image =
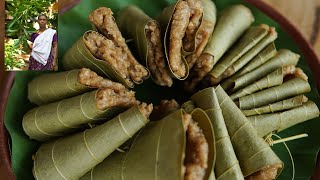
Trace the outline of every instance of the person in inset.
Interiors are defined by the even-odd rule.
[[[42,14],[38,16],[38,18],[39,30],[35,33],[31,34],[30,40],[32,43],[28,44],[32,51],[31,54],[29,61],[29,70],[57,70],[58,65],[57,64],[57,41],[58,39],[56,30],[49,28],[47,28],[47,21],[48,19],[46,15]]]

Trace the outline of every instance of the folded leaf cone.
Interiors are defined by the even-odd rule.
[[[315,118],[319,116],[319,110],[317,106],[314,102],[310,101],[306,101],[308,102],[304,103],[300,106],[281,112],[252,116],[248,117],[248,119],[251,123],[256,129],[260,137],[266,136],[268,134],[272,132],[274,133],[279,132],[288,128],[295,125],[311,119]]]
[[[113,119],[101,125],[70,136],[65,137],[41,145],[35,155],[33,172],[36,179],[52,180],[61,179],[78,179],[91,169],[101,162],[117,148],[131,137],[144,126],[146,125],[149,120],[140,112],[138,106],[135,106],[120,114]]]
[[[266,62],[272,58],[277,54],[277,51],[274,43],[271,43],[260,52],[249,62],[243,67],[242,68],[243,65],[241,61],[239,59],[239,65],[241,64],[241,70],[239,66],[239,70],[236,69],[238,69],[236,64],[234,64],[232,68],[235,69],[232,71],[238,71],[230,77],[225,80],[221,83],[221,87],[222,85],[223,89],[228,90],[232,88],[235,79],[236,79],[242,75],[243,75],[251,71],[252,71]]]
[[[225,92],[220,85],[215,90],[218,99],[231,141],[239,162],[242,172],[245,177],[249,176],[259,171],[263,171],[266,169],[274,167],[275,173],[273,174],[279,175],[283,167],[283,163],[281,161],[266,142],[260,137],[258,135],[256,131],[252,125],[241,111]],[[276,177],[271,178],[275,179]]]
[[[218,19],[216,24],[215,29],[206,47],[203,52],[211,55],[214,59],[214,63],[215,65],[222,56],[236,41],[245,31],[251,24],[255,20],[250,10],[246,7],[242,5],[234,5],[225,9],[218,15]]]
[[[181,109],[170,114],[164,118],[158,121],[150,122],[146,127],[142,129],[136,137],[129,151],[124,153],[115,152],[81,178],[81,180],[118,179],[131,179],[148,180],[152,179],[169,180],[184,179],[184,160],[187,140],[186,133],[183,122],[183,117],[184,111]],[[197,109],[191,113],[194,120],[202,130],[209,145],[209,153],[207,173],[204,179],[208,178],[213,167],[215,154],[214,141],[214,136],[211,124],[204,111]]]
[[[117,114],[121,112],[124,108],[116,107],[110,107],[106,109],[102,110],[98,109],[96,99],[98,90],[90,92],[84,94],[52,103],[40,106],[32,109],[25,114],[22,121],[23,130],[31,139],[35,139],[40,141],[44,141],[70,133],[82,128],[89,123],[97,123],[113,117]]]
[[[37,77],[32,80],[28,85],[28,99],[33,103],[38,105],[45,104],[56,101],[66,98],[81,94],[92,89],[92,87],[87,86],[79,82],[78,78],[79,76],[80,69],[76,69],[74,70],[56,73],[45,74]]]
[[[227,75],[230,76],[235,73],[237,72],[241,69],[246,65],[252,61],[250,60],[254,61],[257,57],[257,55],[265,49],[267,50],[269,47],[272,51],[272,49],[276,49],[275,48],[272,42],[277,39],[277,32],[276,32],[274,27],[268,27],[268,34],[261,40],[252,48],[244,55],[230,67],[229,66],[228,70],[230,74]],[[264,26],[266,25],[261,25]],[[268,57],[263,57],[266,58]]]
[[[309,92],[311,88],[308,82],[305,80],[299,77],[295,77],[295,78],[289,80],[278,86],[271,87],[255,93],[239,98],[239,106],[241,110],[244,110],[251,109],[263,106],[269,104],[277,102],[291,97]]]
[[[191,99],[195,104],[198,107],[204,110],[210,119],[212,125],[215,133],[216,152],[216,162],[214,170],[217,179],[228,180],[232,179],[237,180],[244,179],[240,166],[232,145],[226,126],[224,120],[221,108],[220,108],[219,104],[214,88],[207,88],[200,91],[192,96]]]
[[[309,99],[303,95],[299,95],[292,98],[287,99],[271,104],[257,108],[248,110],[244,110],[242,111],[247,117],[249,116],[265,114],[272,113],[285,110],[291,109],[293,108],[301,105]]]
[[[195,51],[196,45],[196,38],[203,19],[203,10],[201,13],[201,17],[199,20],[199,26],[195,29],[192,37],[190,37],[191,41],[191,48],[185,50],[185,45],[182,40],[187,36],[186,31],[189,23],[190,14],[190,10],[191,6],[188,1],[178,0],[177,2],[165,8],[157,18],[162,30],[162,34],[165,54],[172,77],[180,80],[184,80],[188,77],[190,69],[189,70],[189,65],[185,58],[186,56],[191,54]],[[178,51],[180,52],[172,51],[173,46],[177,47],[181,45],[181,47]],[[176,28],[177,32],[172,32],[172,28]],[[185,3],[184,6],[185,9],[180,9],[183,7],[181,3]],[[172,33],[176,33],[174,37],[171,37]],[[193,1],[194,4],[198,3],[198,1]],[[176,18],[175,14],[178,14]],[[172,44],[174,40],[175,44]]]
[[[188,100],[190,101],[187,101],[181,105],[181,108],[185,110],[187,113],[191,113],[196,107],[194,103],[195,102]]]
[[[88,35],[90,33],[98,33],[94,31],[86,31],[83,36],[77,41],[72,46],[66,53],[63,57],[62,60],[62,64],[64,69],[68,70],[77,69],[84,67],[88,68],[96,72],[100,75],[104,77],[106,77],[114,81],[121,83],[126,86],[131,88],[135,85],[129,83],[115,70],[111,64],[106,61],[99,59],[98,59],[92,55],[92,54],[86,46],[84,42],[84,37]]]
[[[294,53],[289,50],[283,49],[282,49],[278,51],[277,55],[272,58],[262,65],[255,69],[237,78],[233,81],[233,86],[232,91],[236,91],[247,86],[260,79],[266,76],[272,72],[276,70],[276,69],[286,65],[297,65],[297,63],[300,57],[300,55]]]
[[[209,21],[214,26],[216,25],[217,17],[217,10],[215,5],[213,1],[209,0],[200,0],[202,4],[203,8],[203,21]]]
[[[166,64],[166,59],[164,55],[162,42],[161,37],[160,26],[157,21],[154,20],[147,15],[140,9],[135,6],[131,5],[118,12],[117,24],[122,33],[129,39],[133,39],[140,58],[142,62],[151,72],[151,76],[155,83],[164,86],[172,86],[172,80],[169,74],[168,68]]]
[[[283,83],[283,77],[284,77],[282,68],[283,67],[279,68],[275,71],[271,73],[265,77],[242,89],[241,89],[229,96],[233,100],[235,100],[239,98],[253,93],[257,91],[261,90],[275,86],[280,85]]]
[[[213,68],[210,73],[212,77],[218,78],[226,71],[228,67],[229,67],[237,61],[241,57],[247,52],[251,49],[261,40],[267,35],[269,26],[264,25],[260,25],[262,26],[253,27],[249,28],[233,47],[228,51],[226,53],[220,60]]]

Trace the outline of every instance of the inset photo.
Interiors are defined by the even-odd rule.
[[[5,37],[4,41],[5,45],[4,50],[5,53],[4,64],[6,71],[24,71],[28,70],[45,71],[58,70],[58,19],[58,0],[5,0]]]

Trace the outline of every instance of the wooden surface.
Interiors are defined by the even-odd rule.
[[[286,17],[302,32],[305,37],[313,46],[319,57],[320,57],[320,0],[262,0],[267,3],[282,13]]]

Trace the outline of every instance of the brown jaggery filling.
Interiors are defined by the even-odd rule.
[[[113,49],[117,51],[114,54],[115,58],[117,63],[121,63],[121,65],[125,65],[124,67],[120,67],[126,72],[118,71],[121,75],[126,77],[126,80],[141,83],[148,75],[148,71],[141,65],[137,61],[133,56],[119,30],[115,22],[111,9],[104,7],[102,7],[95,10],[89,15],[89,19],[91,23],[93,23],[100,33],[102,33],[112,44]],[[104,59],[108,61],[110,60]],[[116,64],[111,64],[114,65]]]
[[[298,68],[293,65],[286,65],[288,66],[283,66],[282,69],[283,73],[284,81],[287,81],[296,77],[299,77],[305,80],[306,81],[308,81],[308,76],[304,73],[302,69]]]
[[[104,78],[98,75],[93,71],[87,68],[81,68],[78,77],[80,83],[87,86],[103,89],[106,88],[111,89],[117,92],[121,91],[126,90],[126,87],[120,83],[114,82],[108,79],[104,79]]]
[[[184,114],[183,117],[183,122],[186,132],[187,141],[186,142],[186,152],[184,162],[185,169],[184,178],[186,180],[201,180],[204,178],[208,164],[208,157],[209,149],[208,144],[202,131],[198,125],[192,119],[191,115],[189,114]]]
[[[172,79],[166,66],[161,39],[161,37],[160,28],[156,22],[152,21],[151,22],[147,24],[145,29],[148,42],[148,55],[147,59],[148,67],[156,84],[163,86],[166,86],[171,87],[173,83]]]
[[[197,31],[199,28],[201,23],[201,19],[203,14],[203,7],[200,1],[198,0],[186,0],[190,8],[190,16],[189,23],[186,29],[185,35],[183,39],[183,46],[186,51],[190,51],[191,52],[195,50],[195,41],[194,41]]]
[[[186,29],[188,25],[190,16],[190,9],[187,2],[183,1],[179,1],[177,5],[174,13],[172,18],[170,34],[169,53],[169,64],[174,74],[175,74],[179,77],[183,77],[185,76],[187,72],[187,68],[183,62],[183,60],[181,56],[182,40],[185,35]]]
[[[148,106],[148,104],[143,102],[144,103],[139,104],[138,107],[141,113],[147,118],[149,117],[153,110],[153,104],[149,104]]]
[[[173,112],[179,109],[180,107],[180,106],[175,99],[170,99],[172,100],[161,100],[159,105],[155,107],[151,115],[151,119],[154,120],[159,120],[163,118],[172,112]]]
[[[209,39],[213,31],[214,27],[214,26],[210,21],[204,20],[201,25],[196,36],[196,51],[186,57],[186,60],[189,66],[189,69],[192,69],[196,61],[203,51],[208,42]]]
[[[185,82],[184,86],[187,91],[192,92],[193,92],[198,84],[211,70],[213,68],[214,60],[212,55],[205,53],[203,55],[202,53],[196,62],[190,74],[190,78]]]
[[[104,110],[111,107],[121,107],[125,108],[130,107],[136,104],[137,102],[135,96],[135,92],[130,90],[129,92],[128,90],[116,92],[112,89],[99,89],[96,95],[96,105],[98,109],[103,110]]]
[[[122,54],[121,49],[115,46],[115,44],[110,40],[106,38],[100,34],[92,31],[93,32],[86,33],[84,37],[84,42],[86,46],[89,50],[96,58],[104,60],[110,64],[120,75],[121,77],[125,79],[125,80],[129,86],[133,86],[133,82],[130,78],[128,68],[129,70],[130,64],[126,59],[125,54]]]
[[[278,170],[282,168],[282,164],[280,163],[276,164],[275,164],[267,167],[245,178],[247,180],[272,180],[276,179],[278,172]]]

